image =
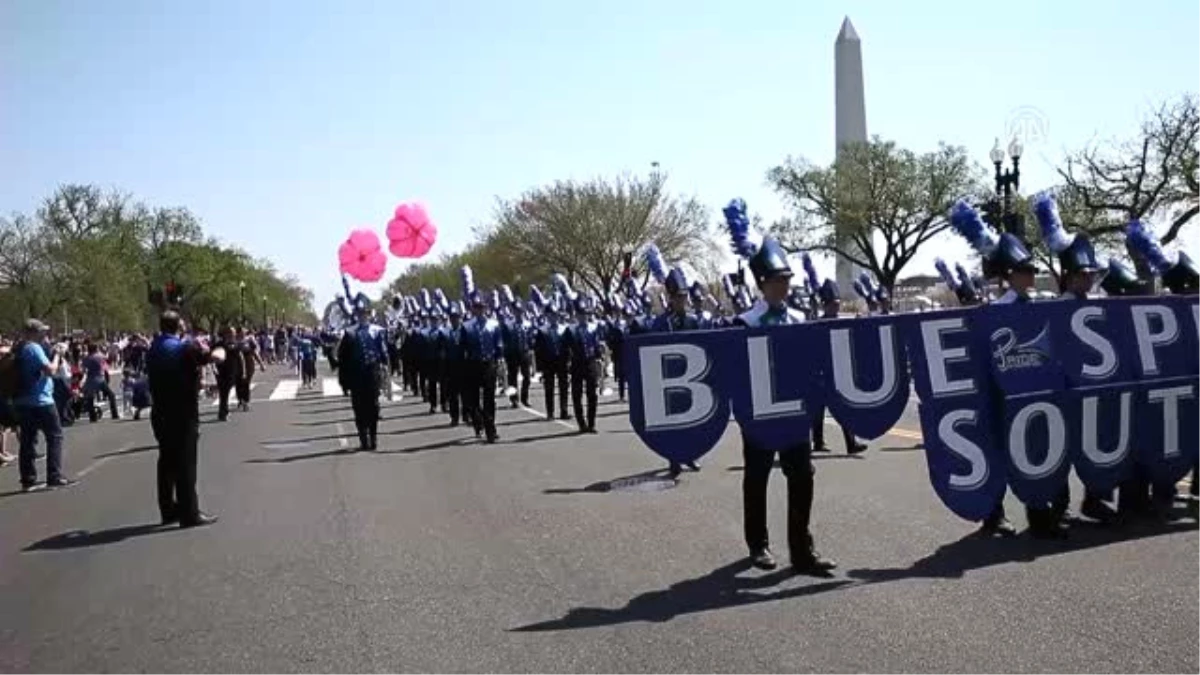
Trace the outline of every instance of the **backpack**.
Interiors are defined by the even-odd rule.
[[[13,346],[11,351],[0,358],[0,399],[12,399],[19,395],[21,375],[19,365],[19,355],[24,346],[24,342],[19,342]]]

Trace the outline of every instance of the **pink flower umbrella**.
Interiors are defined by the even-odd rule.
[[[389,240],[389,249],[392,254],[401,258],[421,258],[431,250],[437,239],[437,228],[431,221],[423,205],[416,203],[403,203],[395,209],[394,217],[388,222],[386,233]]]
[[[338,250],[338,256],[341,271],[357,280],[365,282],[375,282],[382,278],[386,268],[387,256],[382,250],[380,239],[374,231],[366,229],[358,229],[351,232],[347,240],[341,244]]]

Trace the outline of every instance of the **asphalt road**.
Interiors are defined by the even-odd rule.
[[[499,406],[500,444],[484,445],[411,399],[385,406],[378,453],[344,452],[355,444],[348,399],[305,391],[293,400],[265,401],[283,373],[272,368],[257,388],[254,410],[215,424],[207,407],[201,442],[201,506],[222,517],[213,527],[186,531],[158,528],[153,484],[156,453],[147,421],[83,423],[67,431],[67,470],[83,481],[72,489],[20,495],[15,465],[0,469],[0,671],[479,671],[596,672],[673,671],[1198,672],[1198,542],[1194,517],[1169,526],[1139,524],[1117,531],[1077,526],[1067,543],[983,540],[939,503],[928,482],[914,411],[859,459],[845,456],[837,433],[827,434],[835,453],[818,459],[815,532],[820,550],[841,563],[835,579],[816,579],[747,569],[741,534],[740,451],[734,424],[698,473],[685,473],[678,486],[652,474],[664,466],[630,431],[624,406],[609,400],[601,406],[598,435],[578,436],[570,426]],[[772,479],[771,529],[785,560],[782,475]]]

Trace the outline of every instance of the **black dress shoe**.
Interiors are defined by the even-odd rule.
[[[166,526],[179,524],[180,520],[178,515],[163,515],[161,521],[161,525]]]
[[[187,520],[182,520],[178,523],[181,529],[186,529],[210,525],[218,521],[218,517],[213,515],[206,514],[201,512],[194,517]]]
[[[749,557],[751,565],[757,569],[768,570],[773,570],[777,568],[777,563],[775,558],[769,549],[762,549],[762,550],[751,552]]]
[[[686,463],[687,468],[694,472],[700,472],[700,467],[696,461]]]
[[[564,420],[569,420],[571,416],[567,413],[562,413],[559,417],[559,419]]]
[[[848,454],[853,455],[861,454],[863,452],[867,450],[867,445],[864,443],[856,441],[847,449]]]
[[[64,488],[72,487],[80,481],[59,476],[46,481],[46,486],[49,489]]]
[[[829,453],[830,449],[824,444],[814,445],[811,452],[818,453]]]
[[[1081,506],[1080,513],[1086,517],[1104,524],[1110,524],[1115,522],[1117,518],[1117,512],[1105,502],[1101,500],[1093,500],[1085,499]]]
[[[668,473],[669,477],[675,480],[678,480],[682,472],[682,465],[672,463],[668,469]]]
[[[598,434],[598,432],[594,425],[587,427],[587,433],[592,434]]]
[[[997,519],[990,519],[983,521],[978,531],[979,535],[984,537],[997,536],[1008,538],[1015,537],[1017,533],[1015,528],[1007,518],[1001,518]]]
[[[837,565],[833,560],[824,558],[814,550],[809,550],[802,553],[797,557],[793,557],[792,562],[792,568],[795,573],[808,576],[827,577],[832,577],[832,570],[836,569]]]

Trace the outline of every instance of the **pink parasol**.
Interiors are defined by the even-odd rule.
[[[367,229],[358,229],[351,232],[347,240],[341,244],[338,250],[338,256],[341,271],[357,280],[365,282],[375,282],[382,278],[386,267],[387,259],[386,254],[382,251],[380,239],[374,231]]]
[[[403,203],[395,209],[394,217],[388,222],[386,233],[389,240],[389,249],[392,254],[401,258],[421,258],[431,250],[437,239],[437,228],[431,221],[423,205],[416,203]]]

